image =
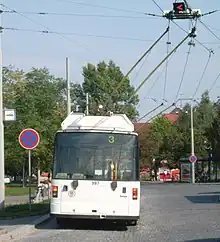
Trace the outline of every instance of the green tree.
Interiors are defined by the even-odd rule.
[[[46,68],[40,69],[33,68],[32,70],[27,73],[9,68],[4,68],[4,105],[8,108],[15,108],[17,113],[17,121],[15,122],[5,124],[5,140],[6,172],[15,175],[21,173],[23,164],[26,160],[27,154],[19,145],[18,140],[19,133],[26,128],[33,128],[38,130],[41,139],[38,147],[33,152],[33,168],[36,168],[40,164],[41,169],[48,169],[51,165],[53,149],[53,141],[55,133],[60,127],[61,123],[66,115],[66,109],[63,86],[63,80],[52,75],[49,72]]]
[[[194,136],[195,152],[197,156],[207,156],[207,149],[205,141],[210,141],[212,138],[212,134],[210,131],[215,115],[216,117],[216,112],[213,104],[209,97],[208,93],[207,91],[203,93],[201,97],[201,101],[196,104],[193,108],[194,124]],[[179,120],[177,124],[179,133],[181,133],[183,138],[184,144],[182,155],[183,156],[189,156],[191,153],[191,124],[190,117],[191,119],[190,108],[190,104],[186,104],[180,114],[180,116]]]
[[[154,158],[155,142],[154,138],[153,140],[151,134],[151,129],[150,125],[145,125],[138,131],[139,137],[140,146],[141,154],[140,160],[141,166],[142,168],[151,167],[153,158]]]
[[[89,93],[90,99],[90,114],[96,115],[97,114],[106,114],[106,112],[110,111],[118,113],[124,112],[129,118],[133,120],[138,116],[138,112],[135,106],[139,103],[138,95],[134,95],[135,87],[131,86],[130,82],[128,78],[126,78],[120,88],[117,88],[119,84],[124,77],[122,72],[119,67],[115,65],[114,61],[109,61],[109,63],[101,62],[97,64],[97,66],[89,63],[83,69],[84,81],[82,85],[84,98],[85,97],[85,93]],[[99,110],[99,105],[103,105],[103,109]],[[85,109],[85,102],[84,107]]]
[[[151,136],[154,141],[155,139],[154,154],[154,158],[158,160],[162,160],[164,159],[168,160],[168,164],[171,168],[172,167],[176,166],[180,155],[178,150],[181,150],[183,146],[182,136],[181,135],[178,131],[175,125],[170,122],[167,118],[161,117],[157,117],[157,118],[153,120],[151,128]]]

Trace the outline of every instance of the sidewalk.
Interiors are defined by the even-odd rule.
[[[0,241],[4,242],[13,240],[14,239],[18,240],[26,236],[31,233],[35,230],[36,226],[50,219],[49,213],[45,215],[33,216],[23,218],[7,220],[0,220]]]

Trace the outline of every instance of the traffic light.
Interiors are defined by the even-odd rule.
[[[178,14],[178,13],[182,13],[186,11],[186,6],[184,2],[180,2],[176,3],[173,3],[173,8],[174,12]]]

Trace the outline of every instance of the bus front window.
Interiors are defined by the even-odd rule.
[[[111,164],[114,164],[114,172],[115,174],[114,179],[121,180],[137,180],[139,176],[137,171],[138,159],[137,155],[138,151],[137,136],[129,134],[111,134],[105,133],[83,132],[67,132],[63,133],[57,133],[55,143],[54,165],[53,170],[53,179],[71,179],[94,180],[112,180],[112,171]]]

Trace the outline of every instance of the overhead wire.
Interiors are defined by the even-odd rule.
[[[24,18],[25,18],[30,21],[44,28],[48,31],[49,31],[53,32],[53,30],[49,28],[45,25],[25,15],[17,11],[16,10],[9,7],[4,4],[0,4],[0,6],[1,6],[11,11],[13,11]],[[68,37],[57,32],[54,32],[54,35],[55,34],[79,46],[82,47],[91,52],[95,52],[87,46],[81,43],[79,43],[76,41]]]
[[[193,96],[193,98],[194,98],[199,88],[206,71],[208,67],[210,61],[211,55],[213,52],[213,50],[208,49],[206,46],[196,39],[196,40],[199,44],[203,46],[203,48],[204,48],[209,51],[209,56],[208,60],[206,64],[200,80],[198,84],[195,92]],[[176,99],[178,98],[179,94],[179,92],[181,88],[187,65],[189,58],[189,56],[191,51],[192,45],[190,45],[189,48],[189,50],[187,54],[187,57],[183,73],[179,87],[177,93]],[[176,103],[174,103],[167,108],[147,121],[146,122],[146,123],[153,119],[155,117],[159,115],[170,108],[170,107],[174,105]],[[187,33],[187,31],[186,31],[173,21],[171,21],[175,24],[182,30]],[[157,4],[154,0],[152,0],[160,9],[161,10],[163,11]],[[145,123],[137,130],[137,131],[142,128],[142,127]],[[220,76],[220,73],[217,78],[216,78],[217,80]],[[215,81],[216,83],[216,80]]]
[[[146,63],[149,56],[151,52],[149,52],[149,53],[144,60],[138,70],[133,79],[133,81],[135,81],[143,68],[143,67]]]
[[[171,55],[177,51],[177,50],[187,39],[195,34],[196,29],[197,28],[193,27],[190,33],[189,32],[182,41],[174,47],[172,51],[158,64],[148,75],[140,84],[135,90],[130,97],[127,102],[129,102],[136,94],[141,88],[148,80],[157,70]],[[125,109],[125,106],[124,107]]]
[[[173,103],[166,108],[161,111],[157,114],[152,117],[143,123],[136,131],[137,132],[146,124],[153,119],[157,117],[162,114],[162,113],[167,111],[168,110],[173,106],[175,106],[175,103]]]
[[[184,79],[187,67],[189,61],[189,57],[191,53],[191,51],[192,45],[189,45],[189,48],[187,54],[185,63],[183,71],[180,82],[178,88],[175,99],[176,100],[178,99],[179,95]]]
[[[163,103],[161,103],[161,104],[151,110],[147,113],[137,120],[137,122],[139,122],[150,114],[157,110],[158,109],[165,104]]]
[[[191,36],[195,31],[195,28],[193,28],[191,32],[186,35],[188,36],[185,36],[185,37],[179,44],[175,46],[171,52],[169,52],[169,54],[154,68],[148,75],[140,84],[135,90],[130,99],[135,95],[149,79],[157,70],[174,52]]]
[[[124,82],[128,77],[130,74],[136,67],[145,57],[145,56],[149,54],[152,50],[160,41],[167,33],[169,30],[169,28],[166,28],[166,29],[154,43],[147,49],[144,53],[136,62],[126,74],[127,75],[124,75],[122,79],[119,83],[115,89],[116,92],[121,86],[122,86]],[[107,100],[104,105],[106,107],[109,102],[111,97],[109,96]],[[132,95],[131,99],[133,97]]]
[[[220,73],[219,73],[211,85],[211,86],[208,91],[210,93],[219,79],[220,79]]]
[[[185,63],[183,71],[180,82],[179,87],[178,87],[175,99],[175,103],[178,98],[180,93],[180,92],[184,79],[186,71],[188,65],[189,59],[191,52],[192,46],[194,46],[194,42],[192,41],[196,38],[194,37],[196,36],[192,37],[188,44],[189,46],[189,48],[187,54]],[[195,27],[196,29],[197,22],[197,18],[195,21],[195,25],[193,21],[194,20],[189,21],[189,28]]]
[[[44,30],[26,29],[19,28],[5,27],[1,27],[0,30],[18,31],[25,32],[41,33],[46,34],[53,34],[70,35],[84,37],[88,37],[101,38],[108,39],[125,40],[133,41],[146,42],[151,42],[154,40],[146,39],[141,39],[129,37],[119,36],[104,35],[88,34],[84,34],[69,32],[62,32],[52,31]]]
[[[74,4],[83,6],[87,6],[95,8],[98,8],[111,10],[123,12],[130,13],[143,14],[143,12],[139,11],[124,9],[112,7],[107,7],[109,6],[100,5],[91,3],[77,2],[79,1],[69,0],[55,0],[59,2],[65,2],[63,1],[68,2]]]
[[[162,75],[163,74],[165,73],[166,67],[167,66],[163,66],[162,71],[160,71],[160,72],[153,82],[152,83],[152,84],[149,89],[146,90],[145,95],[143,99],[145,101],[147,98],[152,89],[154,88],[157,82],[160,78]],[[174,55],[174,53],[168,60],[168,62],[170,62]],[[154,98],[149,98],[152,100],[156,102]],[[163,100],[163,99],[161,100],[167,102],[167,100]],[[138,108],[140,105],[139,103]]]
[[[162,13],[163,13],[163,10],[158,3],[154,0],[151,1],[159,8]]]
[[[213,35],[216,39],[220,40],[220,37],[215,34],[203,21],[199,20],[200,23]]]
[[[125,40],[143,42],[151,42],[155,40],[151,39],[146,39],[136,38],[124,36],[101,35],[95,34],[84,34],[72,32],[65,32],[53,31],[45,30],[29,29],[10,27],[0,27],[1,32],[2,31],[4,30],[11,31],[30,32],[37,33],[50,34],[54,34],[65,35],[84,37],[88,37],[101,38],[108,39]],[[215,45],[219,45],[219,43],[214,43],[210,42],[205,44]],[[163,41],[159,41],[161,42],[157,44],[163,44],[167,42]],[[216,50],[220,48],[220,47],[217,47]],[[141,64],[144,65],[144,64],[145,63]],[[141,69],[144,67],[140,68]]]
[[[197,85],[194,93],[192,97],[192,99],[194,99],[199,89],[205,75],[211,59],[211,57],[213,53],[211,52],[210,51],[207,62],[206,63],[200,79]]]
[[[96,14],[92,14],[74,13],[68,13],[50,12],[37,12],[23,11],[19,11],[20,13],[30,15],[36,15],[47,16],[45,15],[52,16],[50,15],[56,16],[60,16],[77,17],[90,17],[107,18],[116,18],[133,19],[149,19],[149,17],[147,18],[146,16],[154,16],[154,14],[148,13],[143,13],[142,12],[143,16],[133,16],[127,15],[129,16],[123,15],[112,15]],[[1,10],[0,13],[12,14],[16,14],[16,12],[12,10]],[[153,19],[155,19],[154,17]]]
[[[175,99],[175,103],[176,102],[179,96],[181,89],[184,79],[186,71],[188,65],[189,59],[191,52],[192,46],[194,46],[194,41],[193,43],[194,38],[195,37],[191,38],[191,39],[188,44],[189,46],[189,47],[186,58],[185,64],[183,70],[183,71],[179,85],[177,91]],[[190,21],[189,22],[189,28],[195,27],[196,29],[197,20],[195,21],[195,25],[192,20]]]
[[[203,44],[203,43],[198,40],[199,39],[194,38],[195,41],[199,44],[205,49],[206,49],[209,53],[211,49],[210,49]],[[183,32],[188,33],[187,31],[174,21],[171,22],[177,26],[177,27],[183,31]]]
[[[159,80],[163,73],[165,73],[166,69],[166,65],[165,65],[162,70],[152,83],[151,87],[148,89],[146,93],[148,94],[154,87],[156,84],[158,80]],[[168,64],[170,62],[174,55],[174,53],[168,60]]]

